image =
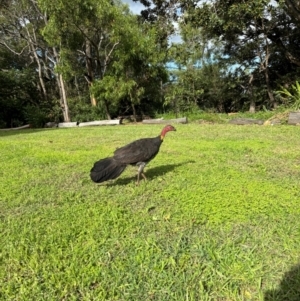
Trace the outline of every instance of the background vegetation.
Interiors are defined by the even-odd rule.
[[[249,116],[266,120],[276,113],[286,114],[287,110],[299,110],[300,98],[299,71],[300,61],[299,0],[204,1],[180,0],[139,0],[145,7],[140,15],[133,15],[122,1],[94,0],[0,0],[0,129],[29,124],[39,129],[48,121],[85,121],[116,118],[123,115],[177,117],[184,114],[195,123],[178,126],[178,131],[168,135],[157,158],[147,168],[148,182],[135,186],[135,170],[130,168],[116,181],[96,185],[89,180],[89,171],[95,161],[110,154],[118,147],[138,138],[157,135],[162,128],[154,126],[129,125],[114,127],[10,131],[0,131],[0,300],[235,300],[300,301],[299,284],[300,212],[299,201],[300,135],[297,127],[232,126],[222,124],[235,117]],[[181,37],[175,44],[174,35]],[[212,126],[206,122],[219,123]]]
[[[269,111],[281,106],[290,106],[298,92],[292,88],[297,86],[300,62],[299,31],[300,13],[299,0],[206,1],[178,0],[172,1],[139,1],[145,6],[140,15],[133,15],[122,1],[113,1],[25,0],[11,1],[1,0],[0,12],[0,127],[12,127],[29,123],[38,128],[48,121],[87,121],[97,119],[108,119],[126,115],[147,115],[154,116],[164,113],[179,115],[191,112],[205,111],[224,113],[242,111]],[[180,37],[177,43],[174,42],[174,36]],[[281,94],[276,91],[287,91]]]
[[[115,148],[137,138],[155,136],[161,131],[161,126],[129,125],[113,127],[39,130],[25,130],[21,132],[1,132],[0,215],[0,300],[233,300],[296,301],[300,298],[299,285],[300,274],[299,263],[300,233],[299,225],[300,135],[298,128],[284,125],[276,127],[189,124],[177,126],[177,131],[168,134],[157,157],[146,167],[147,181],[135,186],[136,168],[128,168],[118,180],[97,185],[90,180],[89,171],[95,161],[112,153]]]

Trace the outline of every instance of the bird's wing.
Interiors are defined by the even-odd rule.
[[[161,144],[160,136],[155,138],[146,138],[137,140],[116,150],[114,153],[114,159],[124,164],[134,164],[140,162],[147,162],[154,158],[158,152]]]

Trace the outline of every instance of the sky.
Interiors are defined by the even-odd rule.
[[[122,0],[123,2],[128,4],[131,11],[135,14],[139,14],[142,9],[144,9],[144,6],[139,2],[134,2],[131,0]]]
[[[132,0],[122,0],[123,2],[128,4],[130,9],[132,13],[137,14],[139,14],[141,10],[145,9],[145,7],[139,2],[135,2]],[[181,41],[181,40],[180,36],[175,34],[170,37],[170,42],[176,43],[180,43]],[[177,28],[177,24],[174,24],[175,28]]]

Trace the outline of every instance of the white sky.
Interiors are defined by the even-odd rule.
[[[131,0],[122,0],[123,2],[128,4],[131,11],[135,14],[139,14],[141,10],[145,9],[145,7],[139,2],[135,2]],[[170,42],[176,43],[180,43],[181,42],[181,38],[180,36],[175,34],[176,35],[172,35],[170,39]],[[177,25],[178,24],[174,24],[175,26],[175,28],[179,27],[175,25]]]
[[[134,2],[131,0],[123,0],[121,1],[128,4],[131,11],[135,14],[139,14],[141,10],[143,10],[145,7],[139,2]]]

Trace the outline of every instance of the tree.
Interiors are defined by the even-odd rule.
[[[1,19],[1,31],[3,39],[1,39],[0,45],[10,51],[17,56],[27,56],[27,65],[30,65],[34,61],[37,66],[39,77],[39,85],[42,95],[46,100],[47,96],[47,93],[43,76],[43,72],[38,51],[41,44],[41,38],[37,31],[40,27],[39,13],[37,13],[36,8],[30,0],[28,1],[5,2],[1,9],[2,18]]]
[[[200,28],[196,27],[183,16],[178,19],[179,30],[182,39],[182,43],[173,43],[169,52],[169,56],[174,66],[178,66],[177,70],[171,72],[175,80],[168,86],[166,99],[168,103],[173,103],[176,107],[175,111],[182,110],[187,111],[198,107],[205,108],[216,106],[217,110],[224,111],[222,97],[217,97],[216,92],[215,83],[219,84],[219,90],[222,90],[221,84],[222,71],[222,67],[219,63],[220,53],[222,49],[222,45],[219,41],[207,38],[205,32]]]
[[[253,1],[232,1],[228,2],[220,1],[215,1],[210,3],[206,2],[195,10],[192,14],[188,15],[187,19],[193,21],[196,15],[200,20],[195,22],[206,31],[210,38],[220,37],[224,44],[224,58],[229,57],[231,61],[247,69],[252,69],[253,71],[250,75],[249,82],[251,83],[257,69],[265,73],[265,82],[267,93],[272,107],[276,106],[275,99],[270,85],[269,72],[269,57],[271,54],[272,46],[268,38],[269,32],[273,30],[274,22],[270,17],[271,15],[270,10],[274,10],[269,2],[264,0],[257,0]],[[253,103],[250,108],[253,110]]]
[[[29,123],[33,126],[43,126],[43,123],[47,121],[48,115],[50,113],[52,104],[42,99],[39,92],[36,82],[37,78],[36,70],[30,66],[26,66],[26,61],[21,57],[14,54],[9,50],[5,48],[0,48],[0,117],[0,127],[13,127],[22,125],[25,123]],[[39,107],[39,111],[35,109]]]
[[[155,97],[154,89],[157,89],[161,82],[165,82],[167,77],[165,69],[156,50],[155,37],[155,32],[142,24],[138,24],[135,16],[128,16],[127,20],[123,24],[124,34],[124,38],[115,51],[114,55],[118,58],[110,67],[103,78],[95,80],[93,91],[104,104],[106,114],[108,114],[110,105],[115,106],[121,102],[129,104],[135,120],[137,115],[136,106],[141,104],[141,99],[148,96],[148,100]]]
[[[131,15],[127,7],[118,2],[89,0],[84,2],[77,0],[71,4],[67,1],[58,1],[41,0],[41,4],[49,15],[49,21],[43,33],[46,39],[53,45],[59,45],[60,49],[59,55],[61,59],[59,70],[65,76],[79,74],[84,75],[90,88],[91,102],[94,107],[98,104],[102,106],[107,118],[110,120],[112,108],[117,107],[119,102],[125,98],[129,98],[133,112],[139,102],[145,90],[143,87],[146,74],[151,77],[150,73],[162,67],[155,43],[156,32],[145,24],[138,23],[136,16]],[[117,87],[119,91],[113,91]]]
[[[286,0],[282,1],[278,0],[276,2],[284,8],[287,13],[291,18],[294,22],[300,24],[300,2],[297,0]]]
[[[3,16],[1,23],[1,27],[4,38],[0,44],[4,47],[9,50],[17,56],[26,57],[27,65],[35,64],[38,74],[38,84],[43,100],[51,102],[47,88],[47,82],[55,78],[60,96],[60,102],[64,118],[64,121],[69,121],[70,119],[66,97],[66,93],[62,76],[56,72],[55,67],[57,63],[58,54],[55,47],[50,48],[42,36],[40,32],[47,22],[47,16],[43,14],[37,4],[34,0],[26,0],[22,1],[8,2],[2,7],[1,12]]]
[[[115,55],[116,50],[126,37],[126,32],[123,27],[126,23],[129,16],[129,12],[123,4],[106,0],[100,2],[95,0],[91,0],[83,2],[79,0],[70,2],[57,0],[41,0],[40,3],[49,16],[49,21],[43,33],[48,42],[54,45],[59,45],[60,49],[60,56],[63,61],[59,64],[61,72],[74,72],[76,69],[79,74],[85,75],[89,87],[92,87],[95,81],[103,79],[108,70],[117,59]],[[96,107],[97,101],[92,93],[91,96],[91,104]],[[64,55],[71,52],[76,54],[76,56]],[[71,63],[70,58],[74,60]],[[62,68],[67,66],[71,68]]]
[[[140,21],[146,24],[155,31],[155,37],[157,48],[158,53],[160,53],[161,57],[164,61],[165,64],[169,59],[168,55],[168,51],[170,47],[170,39],[176,32],[175,22],[177,21],[181,13],[181,5],[180,1],[174,0],[169,1],[153,0],[133,0],[136,2],[138,1],[145,6],[145,9],[141,11]]]

